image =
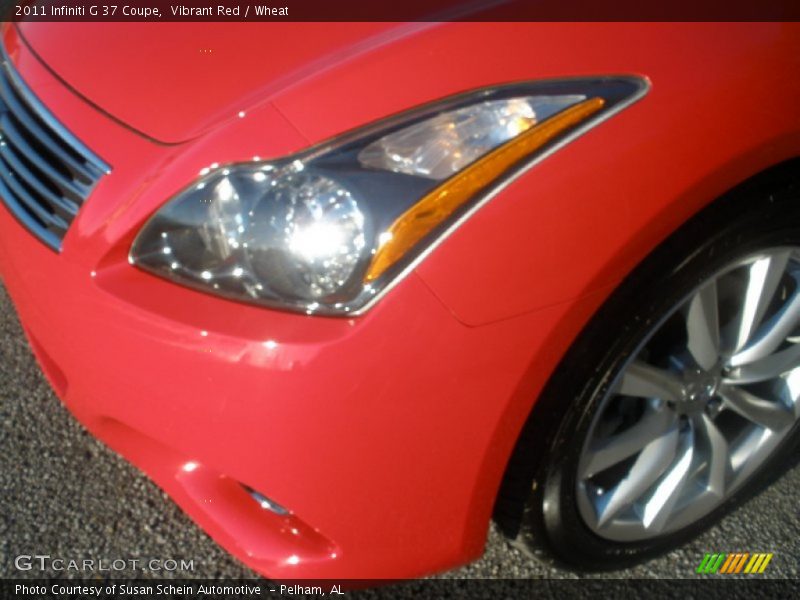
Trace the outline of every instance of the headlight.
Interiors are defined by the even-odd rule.
[[[130,263],[177,282],[231,298],[308,313],[354,314],[365,310],[433,244],[490,196],[500,183],[516,175],[561,144],[634,101],[646,91],[646,82],[634,77],[619,77],[534,83],[496,87],[452,97],[391,118],[285,159],[229,165],[209,172],[161,208],[145,225],[131,248]]]

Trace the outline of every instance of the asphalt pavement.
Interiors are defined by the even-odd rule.
[[[117,575],[140,577],[242,578],[256,576],[203,533],[147,478],[88,434],[58,401],[34,361],[6,292],[0,285],[0,578],[43,576],[37,570],[21,571],[14,566],[18,556],[40,554],[69,559],[103,561],[138,559],[144,561],[192,560],[192,572],[121,570]],[[691,578],[705,552],[774,552],[767,576],[797,578],[800,555],[800,467],[795,467],[770,488],[685,547],[634,568],[602,575],[617,578]],[[510,547],[492,526],[484,556],[476,562],[443,575],[460,578],[575,578],[581,575],[532,560]],[[87,572],[49,571],[60,577],[87,577]]]

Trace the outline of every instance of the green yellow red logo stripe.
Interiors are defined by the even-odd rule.
[[[706,553],[696,571],[699,574],[736,574],[740,573],[751,574],[759,574],[764,573],[769,563],[773,557],[773,553],[745,553]]]

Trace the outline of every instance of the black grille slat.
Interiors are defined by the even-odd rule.
[[[79,203],[86,197],[87,189],[82,185],[70,179],[46,162],[42,160],[35,150],[28,145],[24,138],[11,134],[13,127],[6,113],[0,120],[0,130],[3,134],[3,141],[11,145],[17,150],[17,154],[22,154],[48,182],[63,192],[66,196]]]
[[[0,170],[0,178],[24,206],[34,214],[37,219],[49,228],[54,228],[65,232],[69,224],[62,218],[57,215],[46,210],[20,183],[9,170],[4,168]]]
[[[0,176],[0,192],[3,202],[20,221],[29,229],[37,235],[44,243],[53,248],[58,249],[64,232],[54,233],[48,226],[43,226],[17,201],[15,196],[9,190]]]
[[[65,166],[71,173],[79,176],[89,183],[103,173],[94,170],[71,152],[67,146],[48,133],[46,124],[41,123],[34,113],[26,109],[24,100],[20,98],[14,89],[10,78],[0,77],[0,98],[5,105],[9,107],[9,113],[26,129],[30,136],[45,148],[54,158]]]
[[[0,49],[2,60],[0,67],[0,199],[19,221],[48,246],[59,251],[62,239],[79,209],[101,176],[110,171],[109,167],[63,127],[26,86],[14,69],[4,49]]]
[[[18,159],[8,145],[4,142],[0,142],[0,158],[8,169],[13,172],[30,188],[51,206],[55,209],[59,209],[67,214],[70,220],[77,214],[78,204],[66,198],[60,197],[50,189]]]
[[[76,169],[62,159],[67,155],[64,151],[59,155],[54,154],[48,146],[41,144],[41,138],[36,137],[34,133],[24,128],[15,114],[7,112],[0,119],[0,128],[5,138],[9,140],[34,161],[41,160],[41,154],[46,157],[48,163],[60,165],[59,172],[59,177],[68,181],[76,181],[81,188],[90,185],[100,174],[90,173],[86,168]],[[38,150],[30,145],[30,141],[34,141],[40,147]],[[74,161],[70,157],[68,161]],[[79,177],[79,181],[74,178]]]

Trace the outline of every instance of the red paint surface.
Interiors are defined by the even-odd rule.
[[[221,544],[250,566],[271,578],[389,578],[417,576],[460,564],[481,555],[495,494],[508,456],[539,391],[582,326],[622,277],[685,219],[741,180],[800,152],[800,28],[794,25],[475,24],[286,26],[106,24],[99,26],[25,24],[24,35],[50,67],[46,69],[10,28],[3,38],[21,75],[64,124],[113,167],[81,210],[58,255],[45,248],[0,208],[0,273],[39,355],[67,406],[92,432],[143,469]],[[507,81],[611,72],[648,76],[653,88],[645,98],[536,166],[481,209],[366,315],[352,320],[301,316],[237,304],[174,285],[133,268],[125,261],[131,241],[145,219],[209,164],[286,154],[341,131],[451,93]],[[283,518],[257,508],[236,482],[244,483],[293,511]],[[157,144],[129,128],[162,141],[196,140],[176,145]]]

